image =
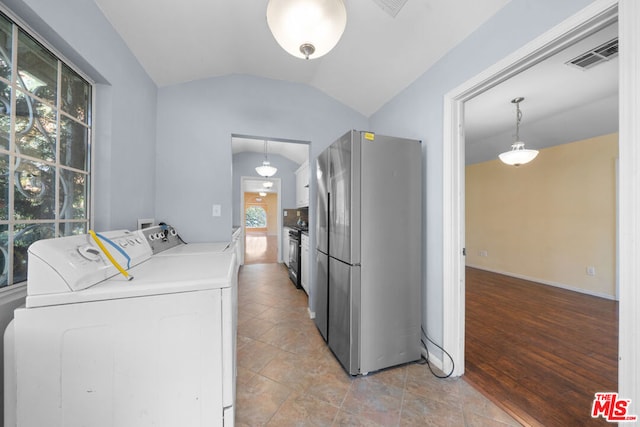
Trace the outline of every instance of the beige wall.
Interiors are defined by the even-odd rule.
[[[540,150],[537,158],[529,164],[518,167],[507,166],[496,160],[466,166],[466,233],[467,265],[510,274],[610,298],[615,297],[616,233],[616,161],[618,153],[618,134],[612,134]],[[587,266],[595,269],[595,276],[587,275]]]
[[[263,207],[267,213],[267,229],[252,229],[258,231],[266,231],[268,235],[277,235],[278,230],[277,225],[277,218],[278,214],[277,203],[277,194],[273,193],[268,193],[267,196],[262,197],[257,193],[244,192],[245,210],[252,205],[258,205]],[[261,198],[262,202],[256,202],[256,198]],[[244,214],[243,219],[244,221]]]

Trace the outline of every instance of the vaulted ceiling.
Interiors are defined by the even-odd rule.
[[[394,18],[373,0],[346,0],[347,24],[342,38],[333,50],[321,58],[306,60],[295,58],[281,49],[269,31],[266,19],[267,0],[183,0],[179,2],[167,0],[94,0],[157,85],[162,86],[236,73],[309,84],[368,117],[416,79],[447,52],[469,35],[510,0],[408,0]]]
[[[295,58],[281,49],[269,31],[266,19],[267,0],[183,0],[179,3],[167,0],[94,0],[159,87],[230,74],[244,74],[307,84],[314,87],[366,116],[370,116],[427,70],[437,61],[507,4],[509,0],[383,0],[346,0],[347,27],[337,46],[324,57],[308,60]],[[509,148],[515,134],[515,111],[511,98],[524,96],[521,136],[529,148],[540,148],[617,131],[617,62],[615,58],[593,69],[581,70],[564,65],[566,61],[617,34],[617,26],[612,26],[467,102],[465,110],[466,154],[467,163],[490,160]],[[274,144],[273,149],[297,162],[306,148],[295,144]],[[236,140],[233,151],[262,151],[262,141]],[[380,5],[402,6],[394,17]]]

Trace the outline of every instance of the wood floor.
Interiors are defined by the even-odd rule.
[[[595,392],[617,391],[618,322],[618,302],[608,300],[471,268],[466,269],[466,353],[465,379],[481,390],[495,402],[524,425],[541,426],[584,426],[611,425],[601,418],[594,419],[589,416]]]
[[[269,235],[265,232],[261,231],[247,231],[245,237],[245,255],[244,264],[278,263],[278,252],[277,235]]]

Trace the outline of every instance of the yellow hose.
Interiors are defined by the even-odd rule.
[[[93,230],[89,230],[89,233],[93,239],[97,244],[110,261],[119,271],[127,280],[132,280],[133,276],[129,275],[125,269],[120,266],[120,265],[113,257],[101,241]]]

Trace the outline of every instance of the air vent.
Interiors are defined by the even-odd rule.
[[[395,18],[398,13],[402,8],[405,4],[407,0],[374,0],[376,4],[377,4],[386,12],[391,16]]]
[[[618,55],[618,39],[617,37],[591,50],[582,54],[566,63],[568,65],[574,66],[584,70],[584,69],[588,69],[600,63],[610,60]]]

